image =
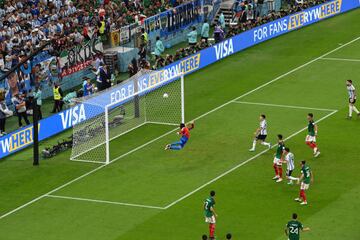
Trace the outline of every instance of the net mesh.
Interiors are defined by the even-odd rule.
[[[106,158],[106,123],[108,128],[109,141],[116,141],[116,139],[129,132],[146,124],[178,125],[182,119],[182,108],[181,100],[182,96],[181,89],[181,81],[178,79],[169,83],[159,84],[150,89],[144,89],[133,95],[119,102],[106,106],[99,104],[89,103],[89,98],[77,99],[78,104],[85,104],[84,108],[87,110],[86,114],[93,117],[78,124],[73,127],[73,144],[71,160],[107,163],[106,160],[110,161],[116,157],[111,154],[111,143],[109,150],[110,154],[109,158]],[[109,114],[106,120],[105,110]],[[148,72],[144,74],[155,74],[157,73]],[[135,77],[131,80],[137,80]],[[137,78],[142,77],[138,75]]]

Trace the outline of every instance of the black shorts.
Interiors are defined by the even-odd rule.
[[[286,176],[290,177],[292,174],[293,170],[287,170],[286,175]]]
[[[257,140],[261,140],[264,141],[266,139],[267,135],[261,135],[261,134],[256,137]]]
[[[356,99],[353,99],[353,100],[349,98],[349,103],[354,104],[356,103]]]

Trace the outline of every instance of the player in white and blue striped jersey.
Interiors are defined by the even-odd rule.
[[[356,101],[356,90],[352,82],[352,80],[347,80],[346,83],[348,93],[349,97],[349,112],[348,119],[350,119],[352,118],[352,114],[353,110],[358,116],[360,116],[360,112],[359,111],[356,107],[355,105]]]
[[[293,153],[292,153],[288,147],[287,146],[284,150],[284,160],[282,161],[286,162],[287,166],[287,170],[286,175],[288,180],[289,180],[288,184],[290,185],[293,184],[293,180],[296,180],[299,179],[291,176],[293,171],[294,171],[295,167],[295,162],[294,164],[295,158],[295,157]]]
[[[261,114],[259,118],[260,123],[259,124],[259,128],[256,129],[255,134],[254,132],[255,137],[253,141],[252,148],[248,151],[255,151],[256,145],[256,144],[259,140],[261,144],[268,147],[269,149],[271,148],[271,144],[265,141],[267,136],[267,125],[266,116],[263,114]]]

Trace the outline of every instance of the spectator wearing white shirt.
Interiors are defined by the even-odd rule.
[[[14,115],[13,114],[13,112],[9,110],[5,102],[5,100],[0,100],[0,137],[8,133],[5,132],[6,117]]]
[[[27,117],[26,108],[26,104],[22,96],[21,96],[17,93],[12,99],[12,101],[15,107],[17,113],[18,119],[19,128],[20,127],[22,127],[22,119],[24,119],[26,124],[29,125],[30,123],[30,122]]]

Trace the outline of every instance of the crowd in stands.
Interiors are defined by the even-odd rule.
[[[289,7],[280,9],[278,12],[274,11],[269,12],[268,15],[260,16],[260,11],[263,7],[264,1],[256,0],[258,1],[253,1],[248,1],[240,2],[236,9],[236,15],[235,20],[237,20],[238,24],[231,27],[226,33],[226,38],[231,37],[242,32],[249,30],[255,27],[259,26],[294,13],[299,12],[303,10],[328,1],[330,0],[309,0],[299,4],[295,4],[294,5],[295,1],[287,0]]]
[[[183,0],[101,0],[97,1],[91,0],[81,0],[77,1],[63,0],[5,0],[0,9],[0,70],[10,69],[20,62],[23,57],[28,55],[47,41],[53,41],[50,48],[56,55],[62,50],[90,39],[93,35],[104,36],[109,32],[111,28],[117,28],[140,21],[144,18],[148,17],[175,6],[181,4]]]
[[[153,54],[155,57],[155,62],[151,65],[146,55],[146,43],[141,45],[139,53],[139,60],[137,61],[134,59],[129,65],[128,69],[131,76],[137,73],[140,69],[149,69],[156,70],[208,47],[213,44],[223,41],[224,39],[232,37],[240,33],[261,25],[300,11],[308,8],[329,1],[327,0],[308,0],[301,4],[295,4],[295,1],[288,0],[289,7],[280,9],[280,11],[271,11],[265,15],[260,14],[264,1],[258,0],[251,1],[239,0],[234,5],[235,18],[232,20],[238,24],[233,24],[227,27],[225,20],[224,14],[220,13],[218,21],[214,27],[212,42],[209,41],[210,28],[209,23],[205,20],[199,34],[194,26],[188,34],[188,47],[178,49],[174,55],[168,54],[164,55],[165,48],[159,36],[156,40],[155,49]]]
[[[67,0],[20,0],[18,1],[5,1],[4,7],[0,9],[0,70],[10,69],[42,44],[48,41],[52,41],[50,49],[56,53],[62,49],[79,43],[89,38],[93,34],[103,35],[113,26],[119,27],[139,20],[142,14],[148,16],[170,7],[180,4],[182,0],[147,0],[123,1],[119,2],[106,0],[100,3],[88,0],[81,0],[74,3]],[[128,68],[130,76],[134,75],[141,69],[151,69],[156,70],[199,51],[232,36],[277,19],[327,1],[329,0],[312,0],[306,1],[302,4],[294,4],[277,12],[272,11],[262,17],[258,12],[263,2],[259,0],[250,1],[242,0],[236,3],[234,9],[236,13],[235,21],[238,23],[227,26],[222,12],[210,38],[210,24],[206,20],[198,31],[194,26],[188,34],[188,46],[178,49],[175,54],[164,54],[165,48],[161,38],[157,37],[154,51],[150,55],[147,40],[147,34],[143,29],[141,37],[142,43],[139,48],[139,60],[133,59]],[[94,72],[97,77],[95,87],[88,78],[84,80],[81,92],[75,91],[63,96],[61,89],[56,91],[57,85],[54,86],[54,105],[53,112],[61,111],[63,104],[70,103],[73,98],[90,94],[97,90],[102,90],[111,86],[112,76],[100,56],[97,56]],[[0,101],[0,136],[5,133],[5,118],[14,114],[18,117],[19,128],[24,124],[30,124],[27,116],[32,114],[33,106],[32,101],[37,101],[35,106],[42,118],[41,107],[41,86],[36,86],[35,91],[13,96],[14,113],[8,109],[4,101]],[[22,72],[29,73],[29,69],[36,72],[36,68],[24,64]]]

